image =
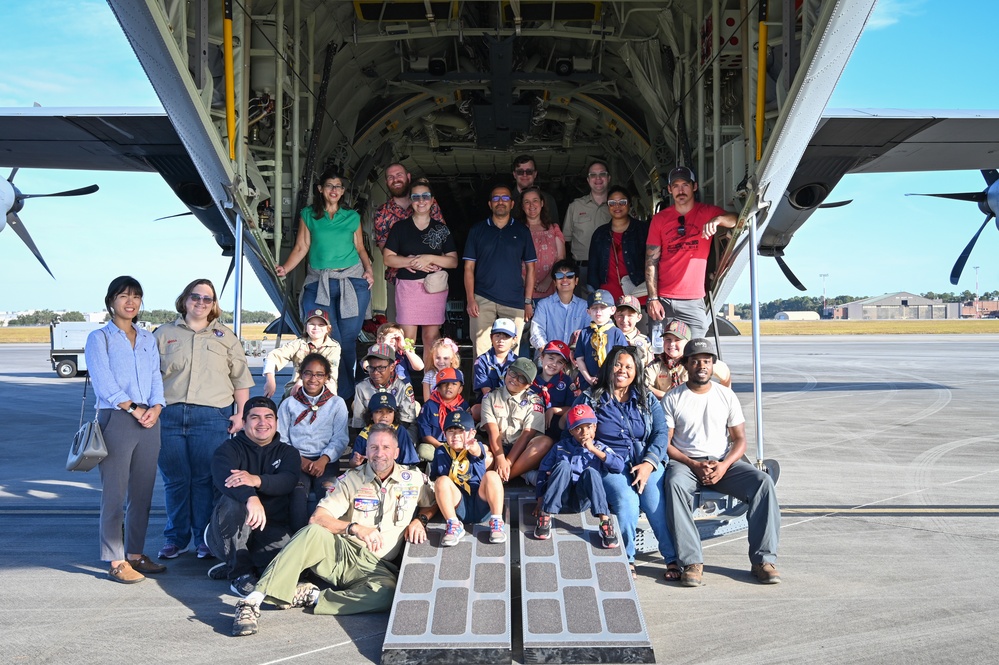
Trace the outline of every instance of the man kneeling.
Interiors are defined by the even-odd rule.
[[[267,601],[280,609],[295,607],[313,607],[314,614],[349,614],[384,611],[390,608],[399,570],[391,561],[401,552],[403,539],[413,544],[426,541],[425,523],[436,511],[432,486],[421,472],[394,463],[399,451],[395,431],[388,425],[373,425],[368,438],[366,463],[341,475],[311,517],[309,525],[301,529],[266,569],[252,593],[237,603],[232,634],[238,636],[256,634],[261,602]],[[322,590],[310,583],[299,583],[300,575],[306,570],[334,587]]]
[[[683,586],[693,587],[702,586],[703,560],[700,536],[693,517],[693,495],[699,487],[708,487],[715,491],[734,497],[748,504],[749,552],[753,574],[761,583],[777,584],[780,578],[775,566],[779,538],[780,512],[773,482],[769,475],[742,460],[746,447],[744,418],[740,403],[731,389],[711,381],[716,352],[713,343],[703,337],[689,341],[684,350],[684,361],[688,376],[687,382],[666,394],[663,403],[669,434],[668,454],[669,462],[665,477],[665,490],[667,498],[667,526],[673,538],[682,572],[680,581]]]

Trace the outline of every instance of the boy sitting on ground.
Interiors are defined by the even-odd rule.
[[[619,542],[609,515],[610,511],[603,483],[604,475],[624,472],[625,460],[611,449],[595,440],[597,419],[592,409],[586,405],[577,405],[570,409],[568,415],[568,432],[545,457],[538,470],[536,494],[539,500],[535,538],[543,540],[551,537],[551,514],[582,512],[588,508],[593,516],[600,520],[599,526],[603,547],[616,548]]]
[[[417,423],[420,442],[417,446],[418,457],[424,461],[433,461],[435,449],[445,445],[445,436],[444,427],[450,415],[457,411],[467,411],[469,406],[462,396],[463,380],[463,373],[459,370],[449,367],[437,371],[436,386],[421,410]]]
[[[629,344],[621,330],[614,326],[611,317],[615,311],[613,296],[607,290],[599,289],[588,296],[588,313],[591,319],[590,326],[581,330],[574,350],[575,364],[579,371],[579,385],[582,390],[596,383],[598,372],[606,358],[609,349],[619,345],[625,346]]]
[[[435,450],[430,477],[434,482],[435,497],[441,513],[447,520],[447,529],[441,544],[446,547],[455,546],[465,534],[463,522],[478,523],[489,516],[490,534],[489,539],[491,543],[506,543],[505,525],[502,518],[504,491],[501,479],[495,471],[486,471],[486,449],[475,437],[475,427],[471,415],[463,410],[450,413],[445,424],[444,431],[447,443]]]

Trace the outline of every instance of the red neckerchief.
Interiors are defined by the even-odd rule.
[[[439,421],[442,432],[443,432],[447,417],[450,413],[461,410],[460,405],[464,400],[460,393],[456,397],[446,403],[436,387],[430,396],[430,400],[439,404]]]
[[[302,422],[307,415],[311,414],[310,424],[314,422],[317,416],[317,411],[335,395],[324,385],[323,391],[314,406],[306,395],[304,389],[301,389],[293,392],[293,397],[308,408],[307,408],[300,413],[293,424],[296,425]]]

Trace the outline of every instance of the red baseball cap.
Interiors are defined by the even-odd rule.
[[[560,354],[566,362],[571,363],[571,353],[568,345],[560,340],[551,340],[544,348],[542,354],[549,353],[553,353]]]

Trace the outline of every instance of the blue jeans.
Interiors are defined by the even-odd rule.
[[[330,335],[341,345],[341,360],[338,372],[338,395],[345,400],[353,399],[355,391],[355,370],[357,341],[371,297],[370,287],[364,278],[349,278],[356,293],[358,305],[358,313],[355,317],[341,318],[339,309],[340,291],[340,280],[329,280],[330,306],[317,306],[316,301],[319,282],[313,282],[304,288],[302,301],[303,313],[319,308],[326,310],[330,316],[331,330]]]
[[[675,561],[676,557],[672,541],[666,526],[666,509],[663,491],[663,479],[665,467],[660,465],[650,476],[643,492],[640,496],[631,485],[633,478],[630,473],[614,474],[607,474],[602,478],[611,512],[617,516],[624,545],[629,561],[633,561],[635,554],[635,540],[639,510],[645,513],[659,544],[659,551],[667,563]]]
[[[182,403],[166,406],[160,415],[161,443],[158,464],[163,483],[167,520],[164,532],[165,540],[184,550],[193,541],[195,546],[202,544],[204,531],[211,517],[215,492],[212,481],[211,466],[214,453],[220,444],[229,438],[228,428],[233,407],[219,408]]]
[[[600,472],[592,467],[584,468],[577,480],[573,482],[571,461],[563,459],[556,463],[551,472],[542,502],[542,509],[548,514],[577,513],[589,509],[594,517],[610,513],[608,502]]]

